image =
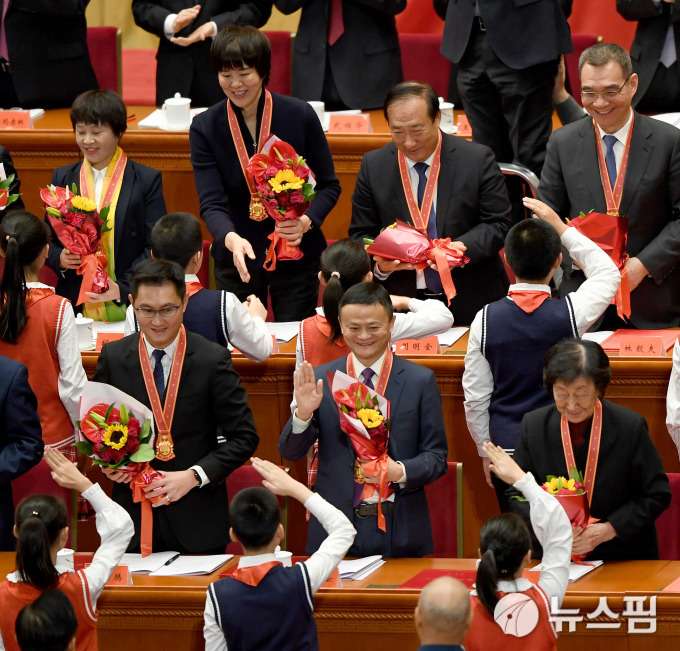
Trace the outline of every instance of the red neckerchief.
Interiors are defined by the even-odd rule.
[[[256,588],[262,580],[271,570],[274,566],[282,564],[278,561],[271,561],[255,566],[238,568],[232,572],[231,577],[241,582]]]
[[[512,299],[525,313],[530,314],[540,307],[544,301],[550,298],[550,296],[547,292],[538,290],[512,290],[507,293]]]

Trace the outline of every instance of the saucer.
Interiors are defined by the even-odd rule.
[[[91,345],[86,347],[80,346],[79,347],[80,351],[84,351],[85,352],[95,350],[97,344],[93,343]]]
[[[157,127],[161,130],[168,131],[188,131],[190,127],[190,123],[187,123],[185,126],[177,127],[174,126],[172,127],[168,124],[166,120],[162,120]]]
[[[440,125],[440,129],[445,133],[449,135],[451,135],[457,133],[458,129],[459,128],[455,125],[450,126],[446,127]]]

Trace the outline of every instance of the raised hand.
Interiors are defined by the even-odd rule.
[[[294,374],[294,394],[297,406],[295,416],[301,420],[306,421],[312,417],[313,413],[320,405],[323,395],[323,383],[322,379],[315,381],[314,371],[312,365],[308,362],[303,362]]]
[[[60,486],[68,489],[72,489],[82,493],[92,486],[92,482],[77,469],[76,465],[59,452],[49,447],[45,447],[44,456],[45,460],[51,469],[51,475],[55,482]]]
[[[504,482],[511,485],[521,479],[526,474],[510,456],[499,446],[495,446],[489,442],[483,443],[483,449],[490,461],[490,470]]]

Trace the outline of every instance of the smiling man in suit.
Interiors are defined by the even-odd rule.
[[[225,482],[227,476],[253,455],[259,442],[246,395],[227,349],[183,328],[182,319],[186,304],[184,272],[177,263],[161,260],[147,260],[139,264],[131,279],[131,301],[142,331],[103,346],[94,379],[117,387],[153,409],[156,426],[156,458],[150,463],[163,477],[147,487],[147,492],[157,491],[166,498],[154,504],[153,517],[153,551],[177,551],[181,553],[223,553],[228,541],[228,503]],[[140,551],[140,505],[133,502],[131,491],[124,473],[106,470],[106,474],[116,483],[112,497],[130,513],[135,525],[135,533],[128,551]],[[162,420],[168,425],[169,437],[163,434]]]
[[[427,210],[423,197],[432,196],[431,211],[422,217],[428,236],[462,242],[470,261],[465,267],[452,269],[452,276],[457,292],[450,305],[456,324],[469,325],[477,312],[486,304],[505,296],[509,283],[499,252],[511,223],[510,205],[502,174],[490,149],[440,132],[440,115],[437,95],[429,85],[411,81],[398,84],[388,94],[384,103],[384,112],[390,127],[393,142],[364,156],[352,199],[353,207],[349,235],[360,242],[365,237],[375,238],[381,230],[399,219],[413,225],[421,218],[421,211]],[[436,273],[415,274],[413,265],[377,258],[374,276],[384,282],[391,294],[446,300]]]
[[[386,289],[375,283],[360,283],[349,289],[340,300],[339,318],[344,339],[351,351],[350,355],[313,369],[306,361],[294,375],[294,413],[279,438],[279,449],[283,457],[292,460],[303,459],[315,441],[319,442],[319,461],[315,490],[349,518],[358,532],[348,556],[364,556],[378,554],[391,557],[423,556],[434,551],[425,487],[446,472],[447,444],[440,394],[433,371],[393,355],[389,346],[394,319],[392,304]],[[355,495],[355,452],[348,436],[341,431],[337,406],[332,397],[326,374],[343,371],[384,395],[391,402],[391,416],[389,432],[387,480],[396,491],[379,505],[385,517],[385,532],[378,529],[378,503],[375,495],[362,502]],[[320,523],[311,516],[307,545],[308,554],[316,551],[326,535]],[[378,477],[364,476],[366,483],[379,483]]]
[[[631,310],[630,325],[617,318],[614,306],[609,307],[597,328],[609,330],[623,327],[664,328],[680,326],[680,152],[680,129],[632,111],[631,104],[638,88],[638,76],[634,72],[629,54],[618,45],[602,43],[583,51],[579,63],[583,104],[593,119],[582,119],[555,131],[549,141],[538,196],[563,218],[575,218],[579,213],[616,211],[628,220],[627,252],[630,256],[626,264],[631,293]],[[582,271],[572,267],[570,258],[564,267],[566,275],[560,286],[561,296],[573,291],[586,279]]]

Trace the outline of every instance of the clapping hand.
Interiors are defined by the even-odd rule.
[[[297,406],[295,414],[297,418],[303,421],[308,421],[319,406],[323,396],[323,382],[321,378],[316,382],[313,368],[310,363],[305,361],[300,366],[298,371],[294,372],[294,395]]]

